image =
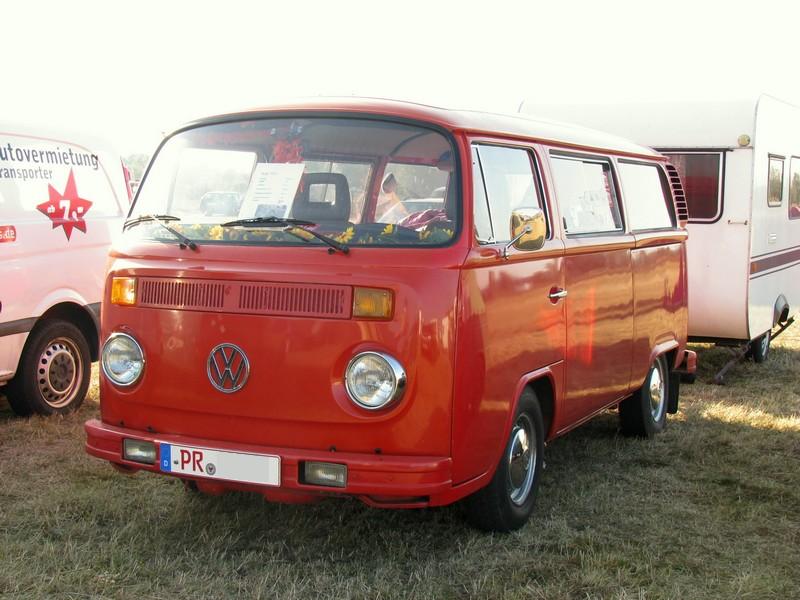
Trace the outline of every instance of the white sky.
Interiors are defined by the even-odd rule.
[[[163,132],[199,116],[266,104],[289,96],[358,95],[420,100],[454,108],[474,108],[514,112],[525,97],[540,102],[611,102],[619,100],[740,98],[765,91],[800,105],[800,1],[725,1],[681,0],[512,2],[504,0],[480,2],[437,0],[248,2],[242,1],[65,1],[5,0],[0,6],[0,114],[4,120],[47,122],[103,134],[124,153],[152,153]]]

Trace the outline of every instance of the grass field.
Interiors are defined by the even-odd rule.
[[[458,507],[412,511],[381,511],[347,500],[330,500],[314,506],[269,505],[254,495],[203,497],[186,493],[178,481],[152,475],[124,476],[83,453],[83,421],[98,414],[96,384],[82,410],[66,418],[16,419],[0,399],[0,596],[12,598],[464,598],[782,598],[800,597],[800,328],[796,326],[776,342],[767,365],[740,364],[723,387],[706,384],[728,354],[719,348],[699,348],[701,369],[695,386],[683,386],[681,413],[672,417],[666,433],[649,442],[618,436],[616,414],[609,413],[550,445],[535,516],[521,531],[508,535],[486,535],[465,526]]]

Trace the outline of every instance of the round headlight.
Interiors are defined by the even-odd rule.
[[[353,401],[363,408],[372,410],[382,408],[402,396],[406,382],[406,374],[399,362],[391,356],[376,352],[364,352],[355,356],[348,365],[345,375],[345,383],[348,394]]]
[[[121,333],[113,333],[106,341],[103,347],[101,361],[103,372],[113,383],[122,386],[127,386],[136,382],[141,375],[145,362],[142,350],[134,338],[129,335]]]

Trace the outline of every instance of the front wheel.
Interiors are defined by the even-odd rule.
[[[45,321],[33,330],[24,347],[17,372],[8,387],[7,396],[12,409],[19,415],[26,416],[35,413],[46,415],[67,413],[76,409],[83,401],[89,386],[91,371],[91,359],[88,343],[82,332],[72,323],[57,319]]]
[[[509,437],[494,475],[487,486],[466,499],[467,516],[472,525],[486,531],[508,532],[522,527],[532,513],[543,463],[544,435],[543,419],[537,397],[532,389],[526,389],[521,396]]]
[[[642,387],[631,396],[620,403],[619,410],[621,428],[624,435],[649,438],[663,431],[666,426],[667,405],[669,396],[668,391],[669,380],[666,360],[664,356],[658,356],[651,366]]]

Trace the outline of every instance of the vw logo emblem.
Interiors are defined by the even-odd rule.
[[[217,346],[210,353],[207,365],[207,375],[212,385],[218,390],[224,393],[232,393],[241,389],[245,384],[249,376],[250,367],[247,357],[242,349],[233,344],[224,343]]]

